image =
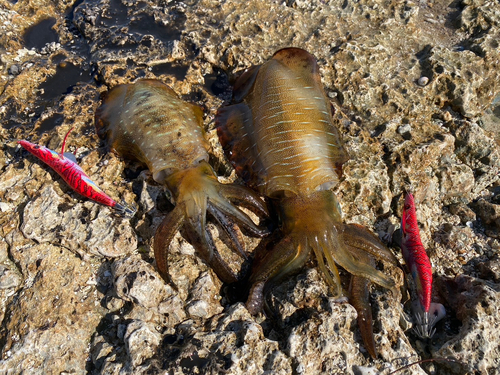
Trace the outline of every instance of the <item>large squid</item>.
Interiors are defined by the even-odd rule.
[[[202,111],[199,107],[181,100],[172,89],[157,80],[140,80],[133,84],[121,85],[114,88],[109,92],[96,113],[96,128],[100,137],[108,139],[111,146],[119,155],[142,162],[147,165],[155,181],[166,186],[171,193],[176,206],[165,218],[156,231],[154,239],[154,252],[157,266],[162,276],[168,281],[168,271],[167,258],[169,245],[177,231],[184,225],[190,241],[201,258],[211,266],[222,281],[229,283],[237,281],[236,274],[221,257],[215,248],[210,233],[206,229],[206,212],[208,211],[228,235],[231,249],[246,259],[246,254],[238,232],[234,227],[234,222],[249,235],[262,236],[267,233],[267,229],[260,228],[232,202],[235,202],[251,210],[261,217],[267,216],[268,212],[264,203],[257,194],[245,187],[232,184],[220,184],[212,168],[208,163],[210,146],[204,135]]]
[[[371,324],[371,313],[368,300],[366,279],[389,289],[396,286],[391,278],[374,267],[373,257],[396,264],[395,257],[373,234],[363,227],[342,222],[339,204],[332,190],[339,182],[338,172],[348,156],[341,142],[338,131],[333,124],[331,105],[324,92],[315,58],[306,51],[295,48],[287,48],[279,51],[268,61],[262,65],[249,68],[237,81],[234,88],[233,104],[222,108],[217,115],[217,125],[219,137],[228,157],[239,175],[245,179],[248,185],[269,198],[277,208],[281,225],[282,238],[272,250],[254,264],[250,278],[251,286],[247,307],[251,313],[256,313],[262,309],[267,291],[283,277],[301,268],[313,252],[324,277],[335,297],[341,298],[343,294],[336,263],[355,276],[352,287],[351,300],[363,319],[369,314],[369,323],[360,328],[371,355],[376,357]]]

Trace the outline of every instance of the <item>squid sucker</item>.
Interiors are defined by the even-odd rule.
[[[339,182],[338,172],[348,157],[333,121],[331,105],[324,92],[316,59],[306,51],[296,48],[288,48],[277,51],[272,58],[262,65],[251,67],[235,83],[232,104],[220,109],[216,120],[219,137],[226,153],[238,173],[248,185],[270,199],[277,208],[283,239],[254,265],[250,278],[251,286],[247,307],[253,315],[262,309],[267,291],[281,278],[301,268],[313,252],[324,277],[335,297],[341,298],[343,294],[337,264],[353,275],[369,280],[391,290],[395,285],[392,279],[374,267],[371,257],[396,264],[395,256],[369,231],[362,226],[342,223],[339,203],[332,190]],[[367,297],[358,292],[359,281],[354,281],[353,305],[369,306]]]
[[[232,184],[220,184],[212,168],[208,163],[210,146],[204,135],[202,111],[200,107],[181,100],[172,89],[159,81],[153,80],[140,80],[133,84],[119,85],[109,91],[96,113],[96,129],[100,137],[107,139],[112,149],[123,157],[139,161],[147,165],[155,181],[166,186],[170,191],[176,206],[165,218],[156,231],[154,238],[154,251],[157,267],[164,280],[169,280],[167,258],[169,246],[176,232],[183,226],[191,243],[201,258],[212,267],[221,280],[228,283],[237,282],[237,276],[222,258],[213,243],[210,233],[206,228],[206,212],[208,211],[226,233],[230,243],[230,248],[245,259],[246,253],[240,239],[240,233],[234,224],[250,235],[261,236],[267,234],[267,230],[259,227],[233,203],[246,207],[261,217],[267,216],[268,212],[264,203],[257,194],[245,187]]]

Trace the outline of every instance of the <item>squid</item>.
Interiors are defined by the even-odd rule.
[[[270,251],[253,264],[250,279],[251,286],[246,306],[252,314],[258,313],[264,306],[266,293],[280,280],[301,268],[313,253],[333,296],[340,300],[345,299],[341,284],[337,264],[356,277],[352,297],[359,313],[363,307],[370,307],[365,294],[357,292],[368,287],[359,284],[360,279],[371,281],[391,290],[396,284],[389,276],[376,269],[371,258],[383,260],[396,265],[396,257],[367,229],[357,225],[343,223],[339,203],[332,189],[338,184],[342,165],[348,158],[337,128],[333,125],[332,107],[324,92],[316,59],[306,51],[296,48],[287,48],[277,51],[272,58],[263,64],[249,68],[235,83],[232,103],[219,110],[216,121],[219,138],[228,158],[247,185],[269,199],[278,213],[282,238]],[[371,322],[369,327],[362,328],[363,336],[372,335]]]
[[[119,85],[108,92],[96,113],[96,129],[99,136],[108,141],[114,151],[123,157],[144,163],[149,168],[154,180],[168,189],[175,203],[175,207],[165,218],[156,231],[154,238],[154,253],[157,267],[163,279],[168,280],[168,248],[177,231],[184,227],[191,243],[199,255],[215,272],[222,281],[228,283],[236,282],[238,278],[236,274],[223,259],[215,247],[209,231],[206,230],[207,211],[228,235],[231,249],[245,259],[247,255],[235,224],[247,234],[254,236],[261,237],[267,234],[267,229],[256,225],[238,206],[246,207],[262,218],[268,217],[268,210],[262,199],[254,192],[246,187],[234,184],[221,184],[209,163],[209,154],[210,146],[204,135],[202,108],[181,100],[171,88],[159,81],[143,79],[133,84]]]

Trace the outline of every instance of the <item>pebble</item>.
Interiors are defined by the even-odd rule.
[[[190,316],[196,318],[203,318],[207,316],[208,316],[208,303],[205,301],[199,300],[193,302],[188,306],[187,307],[187,311]]]
[[[13,205],[8,203],[2,202],[0,202],[0,211],[3,212],[7,212],[13,209],[14,207]]]
[[[20,73],[19,68],[17,65],[13,65],[9,68],[8,72],[10,72],[8,73],[15,76],[19,74]]]
[[[403,125],[398,127],[397,132],[402,135],[403,134],[411,133],[411,125],[409,124],[405,124]]]
[[[426,86],[428,84],[429,80],[429,78],[425,76],[423,76],[419,78],[417,82],[418,84],[418,85],[422,86]]]
[[[443,120],[447,122],[451,121],[453,118],[450,112],[444,112],[442,118],[443,116]]]

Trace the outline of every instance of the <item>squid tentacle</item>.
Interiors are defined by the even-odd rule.
[[[343,238],[345,244],[363,251],[380,260],[386,261],[394,265],[399,265],[398,261],[394,254],[371,232],[364,226],[357,224],[343,224]]]
[[[236,249],[236,251],[243,259],[247,260],[248,258],[247,254],[244,247],[244,243],[242,243],[238,232],[228,218],[215,206],[209,201],[208,208],[207,206],[208,212],[212,215],[222,228],[227,235],[230,241],[232,246],[232,250]]]
[[[237,185],[231,184],[221,185],[220,190],[221,195],[222,195],[231,201],[248,209],[253,212],[260,217],[269,217],[269,212],[267,207],[263,200],[255,193],[251,190],[245,187]]]
[[[211,266],[222,281],[232,283],[237,281],[237,277],[218,252],[211,238],[210,232],[206,228],[206,213],[209,212],[228,235],[230,249],[240,255],[244,259],[248,259],[238,233],[234,227],[235,223],[252,235],[261,237],[268,234],[267,230],[259,227],[244,213],[237,207],[232,204],[229,199],[224,196],[223,192],[230,194],[238,194],[242,197],[251,197],[242,199],[247,202],[258,201],[254,206],[257,212],[268,213],[263,207],[263,202],[246,188],[242,187],[228,187],[219,183],[212,168],[204,161],[194,167],[186,170],[175,172],[166,179],[166,184],[178,206],[184,211],[184,227],[188,231],[190,241],[197,251],[200,257]]]
[[[289,198],[281,203],[282,229],[285,237],[260,261],[255,263],[250,281],[253,285],[248,304],[253,310],[262,305],[263,297],[257,293],[265,293],[268,286],[272,285],[275,280],[303,265],[312,250],[315,253],[318,265],[334,295],[338,299],[344,297],[337,267],[339,265],[352,274],[369,279],[386,288],[391,289],[395,286],[394,281],[388,276],[376,269],[374,265],[363,259],[373,253],[380,258],[391,260],[391,254],[385,251],[383,244],[377,242],[376,238],[366,229],[361,229],[356,233],[357,225],[345,226],[340,220],[340,214],[337,208],[336,199],[331,191],[321,191],[305,199],[299,196]],[[266,281],[266,285],[260,285]]]
[[[384,245],[378,239],[375,235],[366,228],[357,224],[344,224],[343,238],[348,250],[357,258],[358,262],[375,268],[375,258],[397,265],[398,262],[393,253]],[[373,322],[372,312],[369,300],[369,289],[371,281],[365,277],[353,274],[350,285],[349,296],[349,301],[355,308],[358,314],[358,324],[365,347],[370,355],[374,360],[377,356],[377,352],[372,328]]]
[[[349,302],[356,310],[358,314],[357,321],[365,347],[370,355],[374,360],[377,356],[377,352],[373,332],[373,319],[371,305],[369,299],[369,288],[371,283],[370,280],[360,276],[352,275],[349,290]],[[370,265],[375,266],[375,262],[371,256],[366,256],[366,260]]]
[[[266,228],[262,228],[258,226],[244,213],[237,207],[233,205],[227,200],[223,197],[219,195],[215,196],[210,196],[209,199],[218,210],[226,215],[236,222],[241,228],[245,230],[251,235],[257,237],[262,237],[270,233]]]
[[[254,315],[261,311],[264,304],[267,291],[277,282],[285,276],[301,268],[309,257],[310,252],[307,237],[303,237],[300,241],[295,240],[294,236],[290,235],[284,237],[273,249],[273,251],[269,252],[258,264],[254,264],[254,269],[250,281],[252,285],[246,305],[249,312]]]
[[[342,235],[339,239],[338,232],[333,234],[333,230],[329,235],[330,249],[335,249],[335,251],[331,251],[325,252],[325,254],[329,263],[336,263],[352,274],[364,277],[388,289],[394,288],[395,284],[393,280],[380,271],[369,265],[356,260],[343,243],[341,245]]]
[[[206,227],[204,218],[207,212],[203,212],[203,214],[196,217],[188,217],[185,222],[185,226],[190,242],[197,252],[200,257],[213,268],[219,278],[224,282],[229,283],[233,283],[237,281],[237,277],[235,274],[222,258],[216,248],[210,233]]]
[[[319,241],[318,237],[314,237],[312,248],[315,253],[318,265],[327,283],[330,287],[333,293],[334,298],[341,298],[343,294],[341,284],[339,273],[337,268],[335,264],[329,261],[327,256],[327,262],[330,269],[329,271],[324,261],[324,258],[329,251],[327,241],[324,234]],[[330,272],[330,270],[333,275],[333,278]]]
[[[176,206],[164,219],[157,229],[154,238],[154,253],[158,270],[163,279],[167,281],[169,280],[168,271],[168,248],[176,233],[182,225],[186,216],[180,206]]]

